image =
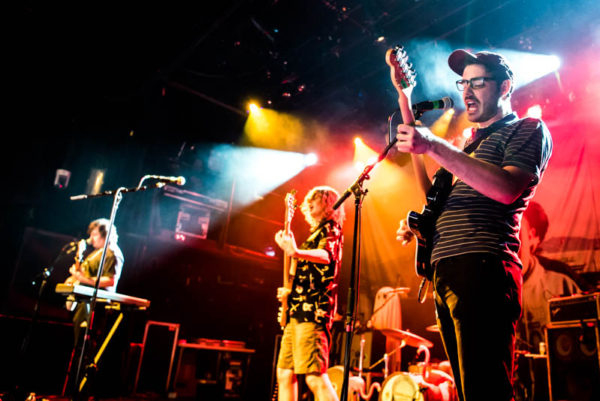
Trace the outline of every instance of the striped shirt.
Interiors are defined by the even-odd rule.
[[[534,178],[520,196],[511,204],[505,205],[483,195],[460,180],[455,183],[436,223],[433,239],[432,263],[441,259],[469,253],[491,253],[522,266],[517,255],[520,244],[518,236],[522,214],[533,196],[545,170],[552,151],[552,140],[549,132],[543,121],[533,118],[519,119],[514,112],[490,127],[492,132],[483,140],[471,155],[476,158],[501,167],[514,166],[534,174]],[[476,135],[481,134],[479,129]]]

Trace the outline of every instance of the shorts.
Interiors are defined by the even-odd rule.
[[[326,331],[322,326],[312,322],[299,322],[295,319],[291,319],[285,328],[281,341],[281,345],[278,360],[277,367],[281,369],[289,369],[293,370],[295,374],[307,374],[311,373],[322,374],[326,373],[328,366],[329,352],[328,335]]]

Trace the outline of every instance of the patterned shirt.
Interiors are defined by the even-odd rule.
[[[541,120],[533,118],[519,119],[512,113],[490,127],[492,132],[481,142],[474,152],[473,157],[501,167],[513,166],[534,174],[534,178],[523,192],[513,203],[505,205],[483,195],[460,180],[455,183],[436,223],[433,239],[432,263],[440,259],[469,253],[491,253],[515,262],[521,266],[517,253],[520,243],[518,236],[522,214],[533,196],[545,170],[552,151],[552,140],[548,129]]]
[[[292,284],[292,291],[288,299],[290,316],[300,322],[315,322],[331,329],[337,302],[337,292],[339,273],[341,263],[343,243],[343,236],[341,226],[332,220],[328,220],[319,226],[300,247],[300,249],[325,249],[329,255],[330,264],[321,264],[298,259],[296,271]]]

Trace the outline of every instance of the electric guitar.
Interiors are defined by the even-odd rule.
[[[80,240],[77,245],[77,251],[75,257],[74,256],[75,261],[74,265],[76,270],[80,270],[81,268],[80,266],[84,259],[84,253],[86,249],[86,244],[85,240]],[[79,285],[80,283],[72,274],[65,280],[64,284],[72,286]],[[67,297],[67,301],[65,303],[65,308],[70,311],[74,311],[78,303],[73,301]]]
[[[417,239],[415,262],[416,274],[424,279],[421,285],[420,292],[426,280],[433,280],[433,269],[430,262],[433,242],[433,236],[435,224],[452,186],[452,174],[442,168],[435,173],[431,186],[426,195],[427,202],[420,214],[411,210],[406,218],[410,229],[415,235]],[[410,97],[413,89],[416,85],[416,74],[408,60],[406,52],[401,46],[397,46],[393,49],[389,49],[386,54],[386,63],[390,66],[391,80],[398,93],[398,101],[404,124],[414,125],[415,121],[410,104]]]
[[[296,190],[293,190],[285,196],[285,206],[286,206],[284,222],[284,234],[289,235],[291,231],[291,223],[296,207],[296,201],[295,196]],[[295,273],[297,261],[288,255],[284,253],[283,280],[283,287],[291,290],[293,277]],[[288,315],[288,302],[287,296],[281,299],[281,305],[278,320],[282,330],[287,325]]]

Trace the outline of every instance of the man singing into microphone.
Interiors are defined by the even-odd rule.
[[[83,260],[72,265],[69,271],[71,275],[66,282],[67,284],[80,285],[95,286],[96,280],[109,227],[110,221],[104,218],[100,218],[91,222],[87,230],[89,237],[86,241],[80,240],[78,254],[81,254]],[[105,290],[114,292],[116,289],[124,261],[123,255],[117,243],[118,239],[116,227],[113,225],[106,253],[102,275],[100,278],[99,288]],[[79,344],[81,328],[87,324],[90,312],[90,305],[84,302],[77,305],[73,319],[75,340],[75,345]]]
[[[552,151],[552,140],[544,122],[534,118],[519,119],[512,111],[510,97],[513,90],[513,72],[503,55],[490,52],[471,53],[464,50],[456,50],[448,58],[450,69],[462,77],[456,83],[465,104],[467,118],[478,126],[464,152],[432,134],[427,128],[399,124],[397,134],[398,150],[412,154],[420,186],[426,193],[432,186],[419,154],[427,154],[453,175],[450,193],[435,222],[431,262],[435,269],[433,280],[436,313],[445,349],[452,367],[460,401],[507,401],[513,399],[512,382],[515,328],[521,312],[522,266],[518,256],[520,223],[523,212],[532,198],[545,170]],[[404,219],[396,235],[406,244],[413,236]]]

